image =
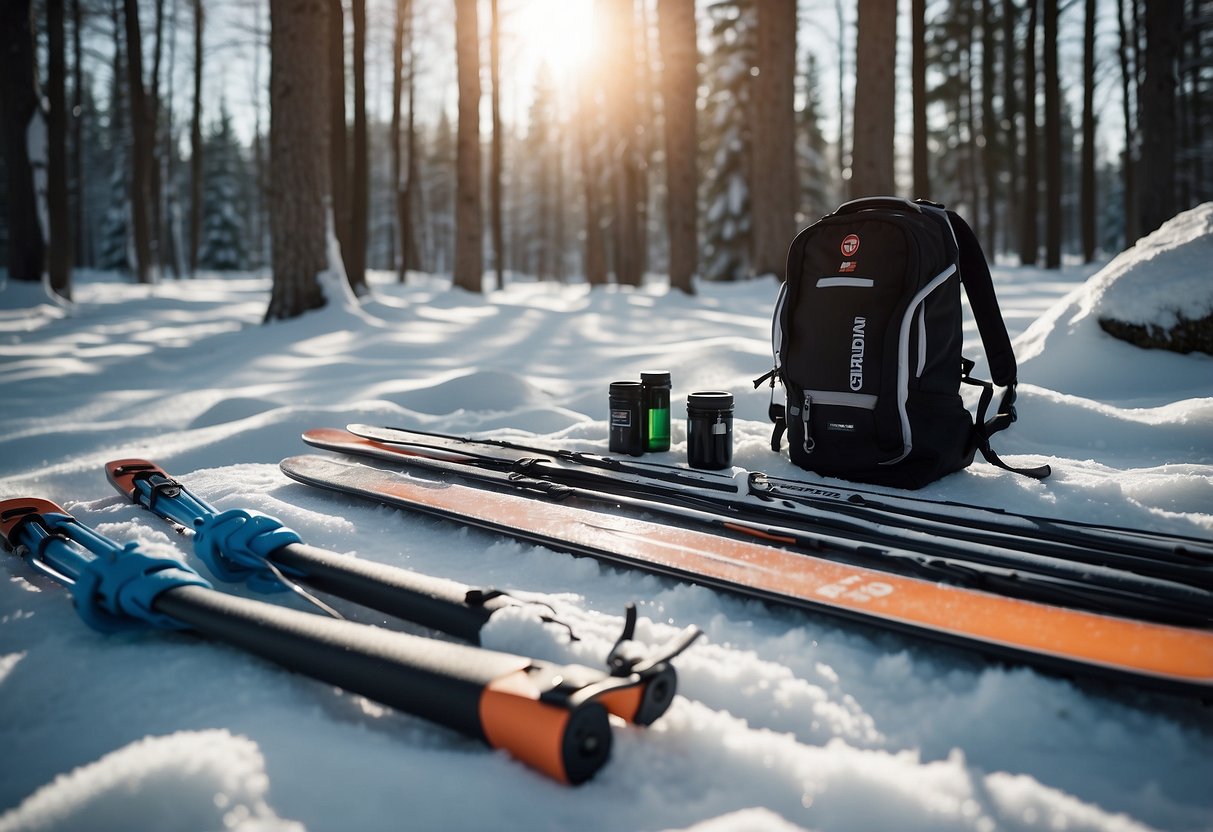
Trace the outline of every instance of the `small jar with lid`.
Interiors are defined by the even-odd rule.
[[[640,382],[630,381],[618,381],[610,383],[609,394],[609,452],[638,456],[644,453],[644,437],[642,411],[643,386]]]
[[[641,375],[643,391],[643,400],[642,404],[645,434],[645,450],[649,452],[661,452],[668,451],[670,447],[671,419],[670,411],[671,377],[669,371],[643,371]]]
[[[732,466],[733,414],[733,397],[731,393],[720,391],[705,391],[689,394],[687,402],[687,420],[688,462],[692,468],[711,470],[725,469]]]

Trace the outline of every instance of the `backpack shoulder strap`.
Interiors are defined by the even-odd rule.
[[[958,252],[958,264],[962,284],[975,318],[994,383],[1002,387],[1011,387],[1017,383],[1017,364],[996,296],[989,267],[979,242],[968,224],[955,211],[947,210],[946,215],[956,241]]]
[[[1032,478],[1043,479],[1051,474],[1049,465],[1022,468],[1010,466],[999,458],[990,445],[990,436],[1005,429],[1017,420],[1016,406],[1017,364],[996,296],[989,267],[979,242],[969,225],[955,211],[943,210],[957,247],[961,281],[973,312],[994,383],[1005,389],[994,416],[987,419],[986,414],[993,397],[991,383],[970,377],[972,362],[964,361],[962,381],[982,387],[974,431],[976,446],[989,464]]]

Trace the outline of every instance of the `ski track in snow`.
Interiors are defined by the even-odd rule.
[[[728,389],[737,396],[735,464],[794,478],[800,472],[768,449],[767,394],[749,383],[768,368],[773,280],[704,286],[694,299],[668,293],[659,279],[638,290],[516,282],[483,298],[452,290],[445,279],[414,275],[404,287],[374,273],[374,295],[357,309],[347,299],[295,321],[261,326],[269,281],[247,273],[136,287],[108,274],[78,277],[76,306],[50,304],[37,288],[8,283],[0,291],[0,495],[53,498],[108,535],[205,569],[161,522],[116,496],[103,479],[102,463],[131,455],[154,459],[219,508],[247,507],[275,514],[312,544],[485,587],[501,587],[556,607],[581,640],[522,611],[496,616],[485,633],[486,646],[559,661],[599,664],[619,633],[625,604],[639,602],[639,641],[658,644],[692,623],[707,635],[677,661],[681,697],[654,727],[618,729],[612,762],[581,788],[560,787],[505,756],[443,729],[184,634],[98,635],[78,620],[63,589],[6,556],[0,580],[0,829],[389,829],[1000,830],[1213,830],[1213,711],[1200,702],[989,662],[974,653],[728,595],[321,492],[289,481],[276,469],[280,458],[303,452],[302,430],[358,422],[520,438],[540,444],[605,452],[607,384],[653,366],[673,373],[675,412],[692,389]],[[1146,353],[1110,340],[1080,308],[1089,267],[1054,272],[998,267],[996,280],[1021,363],[1020,422],[993,442],[1012,461],[1053,464],[1054,477],[1040,484],[980,464],[924,489],[920,496],[1000,506],[1022,512],[1209,536],[1213,533],[1213,358]],[[656,461],[685,462],[685,427],[676,416],[671,450]],[[337,601],[342,613],[365,622],[411,628]],[[978,353],[976,332],[968,329],[966,355]]]

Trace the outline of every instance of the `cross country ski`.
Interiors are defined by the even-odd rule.
[[[1202,695],[1213,692],[1213,632],[1035,602],[841,562],[763,542],[741,539],[459,482],[454,479],[393,471],[317,456],[297,456],[283,460],[280,467],[290,478],[322,488],[437,516],[568,552],[650,571],[764,600],[828,613],[973,648],[1002,657],[1066,672],[1107,675],[1144,685]]]

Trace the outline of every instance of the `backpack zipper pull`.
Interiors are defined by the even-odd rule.
[[[801,413],[801,418],[803,425],[803,431],[804,439],[802,447],[805,453],[811,453],[815,447],[815,441],[811,434],[810,414],[812,401],[811,395],[806,391],[803,396],[804,404]]]

